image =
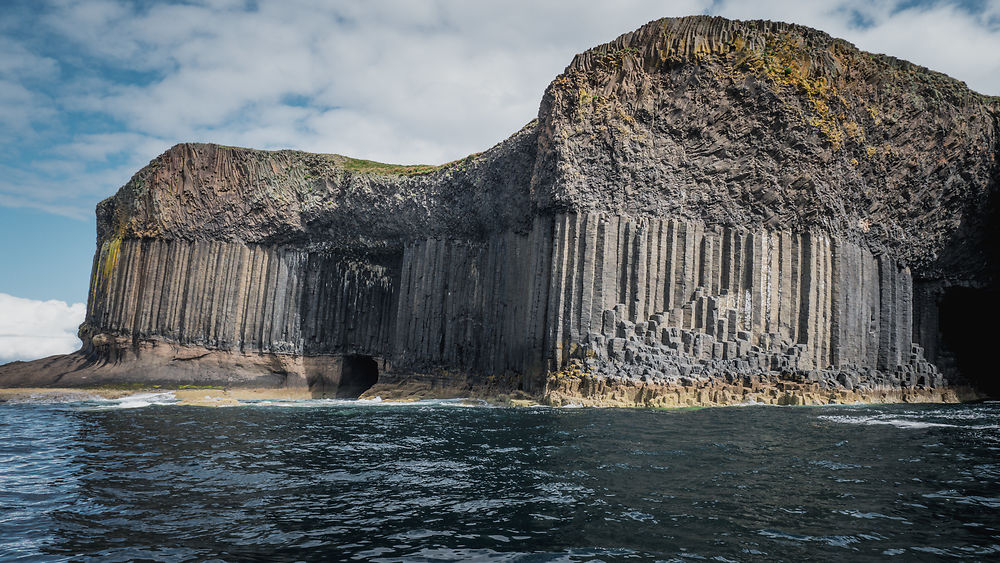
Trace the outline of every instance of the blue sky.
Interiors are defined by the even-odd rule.
[[[659,17],[707,13],[742,19],[775,19],[808,25],[849,40],[865,50],[890,54],[953,75],[981,92],[1000,96],[1000,0],[944,1],[917,0],[761,1],[701,0],[596,2],[525,0],[497,2],[386,0],[312,2],[303,0],[191,0],[180,2],[140,0],[0,0],[0,238],[0,293],[23,299],[17,309],[0,310],[0,363],[15,356],[4,352],[3,341],[28,323],[16,315],[32,316],[31,301],[63,300],[66,312],[59,334],[81,321],[70,304],[85,302],[94,241],[94,205],[117,190],[140,167],[178,141],[204,141],[241,146],[332,152],[395,163],[442,163],[488,148],[534,118],[544,87],[579,52]]]

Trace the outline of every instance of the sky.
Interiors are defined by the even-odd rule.
[[[811,26],[851,41],[863,50],[889,54],[949,74],[982,93],[1000,96],[1000,0],[675,0],[560,1],[373,0],[345,1],[265,0],[0,0],[0,363],[73,350],[80,342],[68,337],[82,321],[95,242],[94,205],[111,195],[145,164],[175,143],[193,141],[269,149],[290,148],[406,164],[447,162],[495,145],[535,117],[544,88],[577,54],[660,17],[708,14],[740,19],[772,19]]]

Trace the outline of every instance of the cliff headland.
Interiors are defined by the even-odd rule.
[[[443,166],[397,166],[323,154],[180,143],[158,157],[97,208],[98,230],[82,349],[74,354],[0,366],[0,386],[190,385],[301,390],[315,396],[437,396],[532,397],[555,404],[670,406],[765,402],[782,404],[967,400],[1000,394],[1000,381],[993,375],[992,326],[998,314],[996,205],[1000,176],[1000,103],[945,75],[890,57],[867,53],[817,30],[769,21],[735,21],[701,16],[658,20],[577,56],[544,92],[537,119],[489,150]]]

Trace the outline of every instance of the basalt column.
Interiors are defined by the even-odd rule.
[[[406,246],[401,266],[398,307],[394,323],[393,364],[401,370],[423,371],[442,366],[472,374],[532,374],[524,382],[529,389],[542,371],[546,305],[549,291],[549,267],[552,254],[552,220],[539,216],[528,234],[506,233],[492,236],[482,243],[436,239],[416,241]]]
[[[314,355],[360,353],[387,358],[394,320],[397,279],[390,259],[388,266],[324,253],[312,253],[290,248],[207,241],[125,239],[105,242],[95,259],[85,328],[92,333],[127,337],[135,341],[158,340],[211,349],[263,354]]]
[[[690,220],[622,217],[597,214],[569,214],[556,217],[553,228],[553,251],[545,349],[550,369],[558,369],[572,358],[586,358],[588,353],[618,359],[628,340],[649,342],[648,331],[661,331],[651,340],[664,345],[679,341],[679,352],[699,361],[753,359],[756,372],[810,370],[877,370],[890,374],[925,361],[918,349],[913,349],[913,284],[909,269],[884,256],[877,257],[855,243],[838,240],[817,230],[800,233],[713,227]]]

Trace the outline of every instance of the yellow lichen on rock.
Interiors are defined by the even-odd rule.
[[[974,389],[965,387],[925,388],[921,387],[909,388],[890,387],[853,390],[824,388],[817,384],[782,382],[756,383],[750,386],[720,382],[704,382],[693,385],[663,385],[641,382],[611,382],[589,377],[570,378],[562,377],[549,377],[541,402],[554,406],[574,405],[600,407],[670,408],[724,406],[757,404],[792,406],[873,403],[954,403],[980,399],[984,396]]]
[[[843,124],[846,114],[832,112],[831,103],[846,106],[845,101],[824,75],[813,76],[811,56],[801,41],[788,34],[768,34],[764,50],[758,51],[748,48],[743,48],[736,51],[730,63],[734,72],[747,71],[768,79],[776,85],[792,88],[804,96],[812,114],[806,117],[806,123],[815,128],[830,142],[835,151],[843,147],[846,127],[850,137],[863,139],[863,130],[855,121]]]
[[[103,292],[106,289],[113,274],[119,262],[123,237],[117,233],[112,239],[104,241],[101,246],[99,262],[100,266],[97,273],[101,276],[99,286]]]

